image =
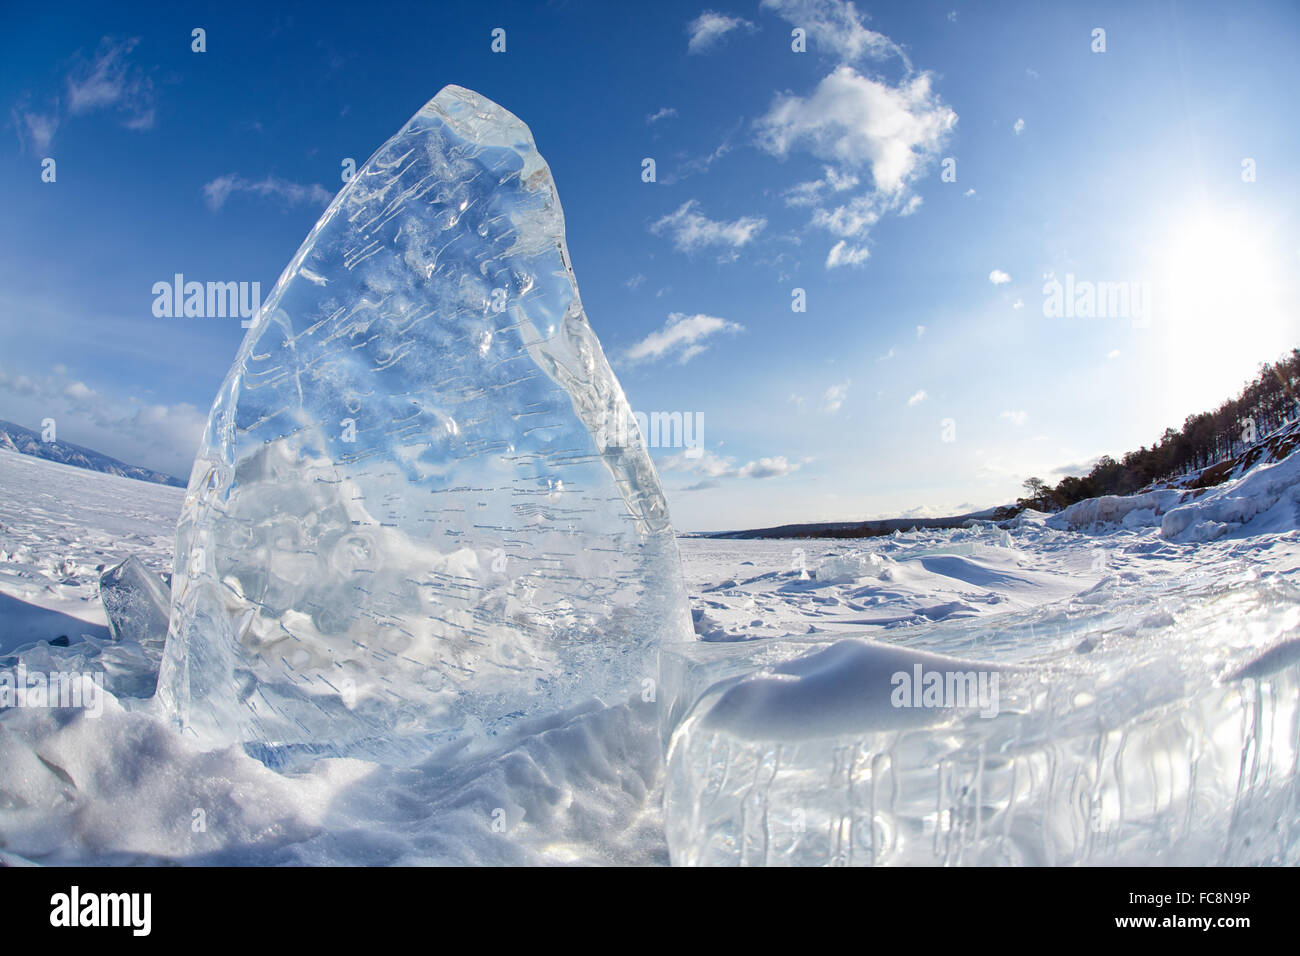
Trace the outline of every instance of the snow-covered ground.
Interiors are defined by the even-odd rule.
[[[594,701],[523,728],[505,748],[457,760],[397,769],[354,759],[319,760],[307,771],[277,774],[235,748],[205,754],[154,716],[147,699],[106,697],[99,715],[86,710],[16,707],[0,713],[0,861],[54,863],[160,862],[273,864],[592,863],[661,864],[669,862],[662,808],[664,781],[656,708],[640,701]],[[1005,530],[986,524],[958,531],[924,531],[862,541],[733,541],[684,538],[680,543],[697,633],[703,642],[756,645],[782,638],[821,640],[850,636],[1019,664],[1107,638],[1097,610],[1120,600],[1148,607],[1147,622],[1158,615],[1164,594],[1217,594],[1234,583],[1294,582],[1300,567],[1300,534],[1296,512],[1300,457],[1292,457],[1194,499],[1165,501],[1053,518],[1029,513]],[[147,665],[137,650],[111,642],[97,594],[98,571],[133,554],[158,574],[170,571],[172,536],[184,492],[0,451],[0,656],[0,668],[78,669],[120,675]],[[1055,641],[986,641],[971,636],[1022,633],[1011,622],[1068,622],[1068,648]],[[1271,648],[1260,645],[1242,653],[1252,661]],[[1255,635],[1265,645],[1288,635]]]

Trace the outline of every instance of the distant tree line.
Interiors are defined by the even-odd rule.
[[[1262,363],[1258,376],[1244,387],[1238,396],[1222,403],[1216,410],[1188,416],[1181,430],[1168,428],[1154,445],[1126,453],[1119,461],[1103,455],[1085,477],[1066,476],[1054,488],[1034,476],[1024,481],[1027,496],[1017,499],[1017,505],[1051,512],[1082,500],[1103,495],[1129,495],[1157,482],[1169,481],[1209,467],[1239,454],[1290,419],[1298,406],[1297,385],[1300,380],[1300,349],[1294,349],[1275,363]]]

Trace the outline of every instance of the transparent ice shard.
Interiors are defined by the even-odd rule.
[[[99,578],[99,595],[109,621],[110,633],[115,640],[133,642],[162,651],[168,633],[170,606],[170,596],[160,579],[150,571],[134,556],[130,556],[122,562],[104,571]]]
[[[1276,579],[1156,594],[1111,595],[1110,606],[1081,617],[1050,610],[1001,624],[939,625],[906,646],[863,640],[777,642],[764,647],[682,647],[666,651],[663,686],[672,732],[665,789],[666,828],[672,860],[677,865],[1007,865],[1300,864],[1300,606],[1300,589]],[[968,661],[929,657],[925,649],[938,646],[993,660],[1000,681],[993,716],[976,706],[898,707],[891,699],[898,673],[972,671]]]
[[[627,699],[654,679],[657,646],[690,637],[689,614],[663,493],[639,432],[605,426],[630,420],[630,409],[583,311],[565,244],[563,214],[550,173],[524,124],[498,105],[466,89],[447,86],[357,172],[315,226],[257,315],[213,406],[179,521],[171,625],[159,683],[159,703],[188,731],[215,744],[239,740],[270,763],[296,753],[363,753],[386,758],[502,734],[517,720],[595,696]]]

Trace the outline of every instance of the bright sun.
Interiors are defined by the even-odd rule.
[[[1235,394],[1261,361],[1272,360],[1300,342],[1295,304],[1287,301],[1288,276],[1281,269],[1283,258],[1269,231],[1237,214],[1200,213],[1180,224],[1166,239],[1152,299],[1152,328],[1159,346],[1164,386],[1175,393],[1179,407],[1204,411]]]

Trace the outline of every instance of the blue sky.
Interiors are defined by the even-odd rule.
[[[9,11],[1,40],[5,214],[0,225],[0,417],[33,427],[53,416],[61,438],[186,477],[203,419],[244,333],[237,318],[155,318],[153,285],[178,273],[199,281],[257,281],[268,291],[341,183],[343,160],[363,161],[446,83],[459,83],[495,99],[529,124],[561,193],[572,259],[589,317],[636,410],[702,414],[704,454],[654,449],[678,528],[700,530],[986,507],[1013,499],[1029,474],[1049,479],[1140,445],[1235,392],[1263,361],[1296,344],[1297,185],[1300,10],[1294,4],[844,3],[837,0],[758,0],[744,3],[417,3],[374,16],[353,4],[254,5],[98,4],[22,5]],[[1122,283],[1132,297],[1118,315],[1048,314],[1049,281],[1075,289]],[[207,52],[191,52],[192,28],[205,29]],[[506,30],[506,52],[491,52],[491,30]],[[793,29],[806,31],[806,53],[791,50]],[[644,158],[655,159],[656,182],[641,181]],[[44,158],[55,159],[56,181],[42,182]],[[803,289],[807,311],[793,312],[794,290]]]

